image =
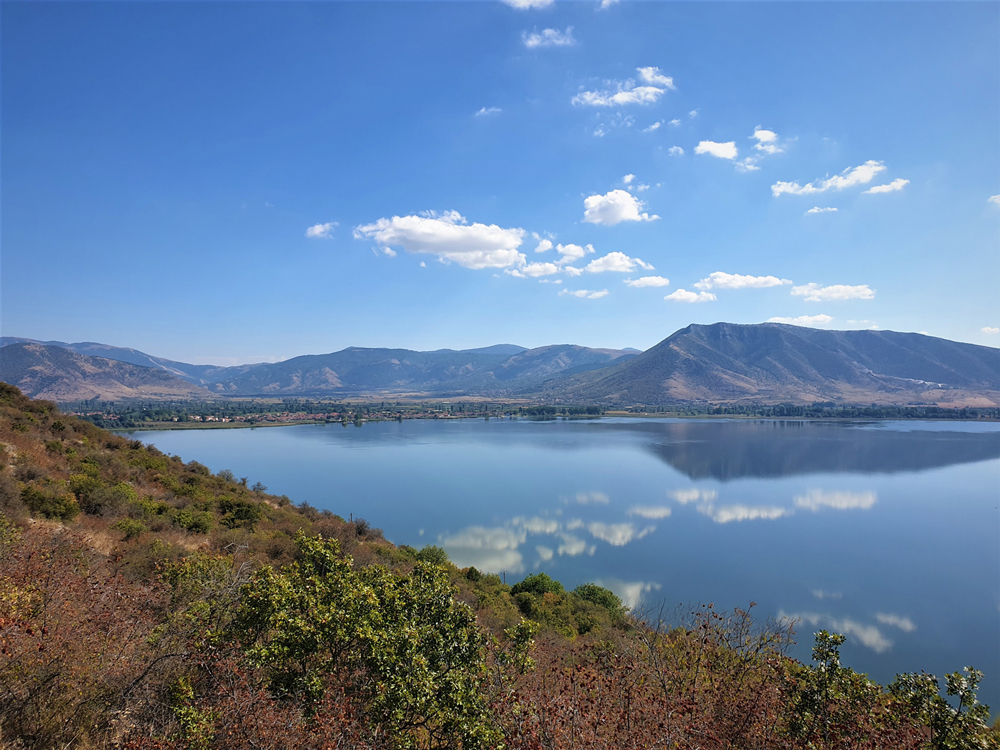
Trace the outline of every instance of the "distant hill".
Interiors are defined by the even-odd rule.
[[[4,346],[0,351],[0,380],[16,386],[29,396],[63,402],[94,399],[104,400],[202,398],[212,396],[209,392],[161,369],[81,354],[66,348],[35,343],[20,343]]]
[[[538,390],[542,396],[569,401],[656,404],[690,402],[808,403],[822,401],[889,404],[926,403],[945,405],[1000,406],[1000,349],[961,343],[919,334],[884,331],[828,331],[771,323],[744,325],[719,323],[687,326],[640,355],[607,368],[573,376]]]

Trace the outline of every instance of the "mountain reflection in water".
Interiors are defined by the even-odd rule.
[[[642,422],[632,420],[603,426],[641,434],[647,441],[647,448],[657,457],[692,479],[709,478],[724,481],[745,478],[768,478],[817,473],[892,473],[916,471],[1000,458],[1000,432],[943,431],[930,433],[924,430],[859,429],[859,423],[788,420],[679,420]]]

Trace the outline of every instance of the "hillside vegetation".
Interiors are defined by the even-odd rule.
[[[637,621],[610,591],[589,583],[570,592],[541,572],[509,587],[496,576],[453,566],[442,549],[395,547],[367,522],[293,503],[246,479],[208,469],[61,414],[51,402],[28,400],[13,386],[0,384],[0,741],[4,748],[416,748],[605,748],[1000,748],[974,695],[981,675],[973,669],[947,676],[945,687],[928,674],[902,675],[886,689],[839,664],[840,635],[817,633],[812,667],[785,657],[792,633],[786,624],[753,620],[749,610],[718,614],[710,605],[673,621]]]

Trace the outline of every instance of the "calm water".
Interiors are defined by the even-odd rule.
[[[133,433],[165,451],[265,483],[271,491],[347,516],[364,517],[397,544],[443,546],[458,565],[505,573],[508,583],[541,569],[570,587],[591,580],[611,588],[633,605],[652,607],[711,602],[725,609],[757,601],[759,614],[800,618],[798,658],[808,659],[812,632],[825,627],[848,635],[844,662],[885,683],[897,672],[923,669],[939,675],[972,664],[988,673],[980,699],[1000,710],[1000,424],[944,423],[849,423],[784,421],[604,420],[587,421],[405,421],[343,427],[339,424],[274,428]]]

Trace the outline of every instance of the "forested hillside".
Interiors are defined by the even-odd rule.
[[[974,703],[979,672],[954,673],[943,686],[927,674],[904,675],[886,689],[839,664],[840,635],[817,633],[814,666],[801,665],[785,656],[792,634],[788,625],[752,618],[749,610],[718,614],[711,606],[665,621],[639,621],[611,592],[590,583],[570,592],[541,572],[509,587],[496,576],[453,566],[442,549],[395,547],[366,521],[295,504],[247,478],[208,469],[61,414],[50,402],[28,400],[13,386],[0,383],[0,746],[15,748],[512,748],[997,748],[998,735],[986,727],[987,711]],[[347,504],[333,495],[329,507]]]

